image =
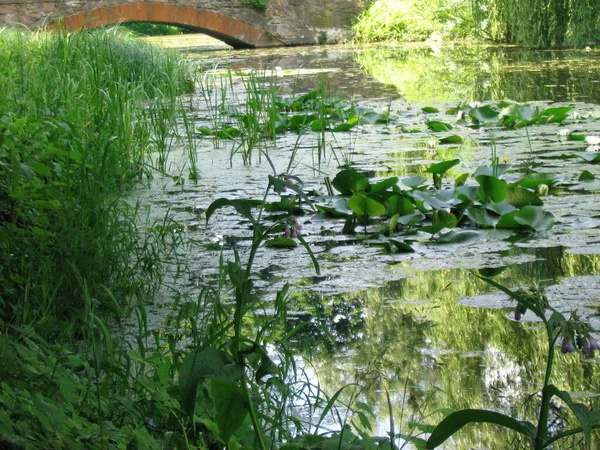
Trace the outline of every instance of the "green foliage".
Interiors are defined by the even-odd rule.
[[[54,320],[63,317],[76,318],[72,311],[81,311],[86,291],[99,306],[119,310],[119,304],[159,285],[162,271],[160,262],[168,251],[168,243],[178,239],[168,218],[162,223],[147,222],[141,209],[120,200],[120,196],[132,183],[148,174],[149,148],[160,143],[151,134],[145,103],[151,98],[164,98],[170,89],[174,96],[191,90],[191,77],[175,54],[161,52],[112,30],[69,34],[39,34],[2,30],[0,34],[0,82],[3,87],[0,96],[0,314],[3,322],[26,324],[36,323],[42,333],[54,331]]]
[[[542,47],[584,46],[600,40],[600,5],[596,2],[588,0],[575,0],[567,2],[539,0],[478,0],[473,2],[473,6],[487,36],[493,40],[512,43],[525,46]]]
[[[425,3],[412,0],[376,0],[366,11],[361,14],[353,27],[355,39],[362,42],[405,40],[425,40],[434,34],[446,38],[460,38],[477,37],[477,33],[471,10],[471,4],[469,0],[437,0]]]
[[[252,8],[259,10],[265,10],[267,7],[267,0],[241,0],[244,4],[252,6]]]
[[[147,22],[128,22],[121,24],[121,26],[135,35],[142,36],[161,36],[185,34],[191,32],[189,30],[175,26],[163,24]]]

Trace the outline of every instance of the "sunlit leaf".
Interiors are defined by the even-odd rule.
[[[348,205],[357,215],[378,216],[385,212],[385,208],[382,204],[377,201],[362,194],[354,194],[348,201]]]
[[[398,177],[391,177],[371,185],[370,188],[370,193],[376,193],[384,191],[391,187],[395,186],[397,185],[399,180]]]
[[[461,162],[458,158],[453,160],[449,160],[437,163],[432,165],[425,170],[426,173],[430,173],[438,175],[443,175],[447,171]]]
[[[458,135],[451,135],[440,139],[439,142],[442,144],[460,144],[464,141],[462,137]]]
[[[336,132],[340,132],[347,131],[353,128],[358,125],[360,119],[357,117],[352,117],[346,122],[338,125],[334,127],[333,127],[331,131]]]
[[[507,194],[505,198],[505,202],[517,208],[529,205],[539,206],[543,205],[543,202],[536,193],[529,189],[524,188],[519,186],[512,186],[512,185],[508,187]]]
[[[397,214],[401,216],[412,214],[415,212],[415,207],[413,203],[407,198],[402,196],[391,196],[388,201],[388,212],[391,216]]]
[[[502,426],[513,430],[525,435],[529,438],[534,438],[536,433],[536,429],[534,425],[528,422],[517,421],[511,417],[492,411],[476,409],[465,409],[451,414],[442,420],[428,438],[426,446],[427,449],[435,449],[466,425],[472,423],[488,423]]]
[[[428,122],[427,120],[427,127],[431,130],[435,132],[441,132],[450,131],[453,127],[449,124],[444,122],[438,121],[433,121],[429,120]]]
[[[488,198],[497,203],[502,202],[506,198],[508,187],[507,183],[505,181],[494,176],[480,175],[475,178],[481,187],[480,194],[480,198],[483,202]]]
[[[426,106],[421,109],[424,113],[438,113],[439,111],[437,108],[433,107]]]

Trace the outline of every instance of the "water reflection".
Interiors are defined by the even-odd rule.
[[[506,296],[489,297],[481,294],[491,291],[490,287],[467,270],[417,271],[406,268],[406,278],[390,282],[377,289],[366,289],[323,299],[306,290],[296,295],[297,304],[305,311],[289,324],[305,321],[309,323],[298,341],[299,350],[310,351],[322,386],[332,394],[341,386],[355,382],[361,385],[360,399],[376,409],[379,430],[385,430],[389,423],[387,392],[391,394],[395,424],[407,432],[409,421],[418,420],[434,423],[442,417],[436,412],[441,408],[485,408],[502,411],[522,419],[535,420],[537,396],[545,367],[546,337],[534,323],[518,323],[511,319],[514,305]],[[535,261],[505,268],[497,279],[508,286],[526,286],[538,281],[549,288],[574,275],[599,273],[600,256],[568,254],[561,248],[535,250]],[[600,390],[597,361],[577,354],[557,357],[553,382],[562,389],[568,389],[596,402],[595,396]],[[478,448],[510,448],[515,435],[466,428],[448,448],[463,448],[476,444]],[[549,289],[550,302],[564,313],[575,307],[586,316],[598,314],[600,302],[600,291],[596,291],[596,298],[585,301],[559,298]],[[560,408],[555,411],[557,426],[567,419]]]
[[[490,287],[473,276],[469,270],[509,265],[498,278],[509,286],[523,286],[538,282],[545,287],[553,305],[566,312],[576,307],[599,331],[600,260],[598,243],[598,201],[596,192],[565,192],[545,198],[547,207],[558,217],[553,232],[525,235],[504,230],[483,230],[481,240],[460,246],[434,244],[425,237],[417,237],[414,254],[388,254],[350,242],[356,237],[339,236],[340,224],[315,214],[304,217],[305,234],[321,263],[323,279],[306,279],[314,271],[304,249],[284,250],[261,249],[256,256],[257,283],[267,298],[286,281],[297,283],[293,290],[297,312],[289,324],[307,323],[297,341],[297,352],[311,356],[322,386],[332,395],[342,386],[358,380],[363,387],[359,397],[376,408],[379,434],[386,434],[389,424],[386,390],[390,394],[395,422],[405,428],[412,419],[435,423],[440,417],[437,408],[481,407],[499,409],[523,419],[534,415],[545,351],[545,339],[534,323],[518,324],[510,319],[511,303],[502,295],[490,295]],[[282,67],[282,93],[314,90],[319,73],[328,72],[333,90],[379,111],[389,107],[395,115],[391,126],[369,127],[335,137],[341,150],[351,153],[353,164],[369,176],[414,176],[434,161],[460,157],[463,163],[456,170],[472,172],[478,165],[490,163],[485,131],[469,130],[474,137],[461,146],[427,146],[427,133],[407,133],[402,128],[425,127],[421,104],[449,105],[462,101],[510,98],[517,100],[587,101],[600,103],[600,53],[577,51],[524,51],[511,48],[447,47],[437,52],[422,46],[330,47],[189,53],[189,57],[208,67],[230,67],[234,70]],[[246,167],[228,157],[230,143],[217,150],[205,139],[199,141],[199,161],[203,161],[199,184],[178,185],[157,178],[152,189],[141,194],[159,215],[169,210],[183,225],[190,240],[214,243],[215,233],[222,234],[226,259],[235,248],[243,254],[250,242],[249,231],[232,211],[220,212],[205,229],[202,213],[215,197],[260,197],[270,170],[266,164]],[[556,137],[556,128],[531,127],[531,150],[524,130],[498,133],[499,150],[521,171],[532,167],[560,173],[568,181],[576,180],[583,169],[595,171],[581,161],[546,160],[541,158],[574,150],[577,144]],[[585,396],[600,391],[594,361],[571,355],[558,358],[554,383]],[[464,430],[449,448],[517,448],[512,435],[482,428]],[[294,174],[319,191],[324,175],[335,175],[335,161],[314,171],[314,143],[306,135]],[[189,250],[192,270],[190,289],[210,283],[221,251],[208,246]],[[279,173],[286,169],[297,136],[283,136],[270,155]],[[199,123],[210,123],[209,113],[201,109]],[[594,125],[591,121],[581,124],[589,132]],[[564,411],[556,410],[558,427]]]
[[[357,52],[355,59],[363,70],[382,83],[395,86],[406,101],[414,103],[461,101],[510,99],[521,102],[532,101],[582,101],[599,103],[600,99],[600,52],[579,50],[526,50],[509,47],[448,47],[438,51],[425,47],[410,48],[386,46],[375,48],[365,48]]]

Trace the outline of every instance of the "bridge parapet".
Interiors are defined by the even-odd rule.
[[[215,37],[237,48],[316,44],[326,39],[329,43],[337,42],[346,34],[352,19],[367,6],[368,0],[268,0],[266,11],[257,10],[239,0],[148,0],[144,2],[137,0],[0,0],[0,26],[11,26],[19,24],[32,29],[55,25],[59,20],[67,30],[95,27],[123,22],[142,21],[170,24],[186,27]]]

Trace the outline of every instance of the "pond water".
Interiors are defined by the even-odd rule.
[[[396,431],[408,432],[409,420],[438,423],[440,408],[486,408],[506,412],[520,418],[532,418],[544,368],[545,337],[526,314],[522,323],[513,321],[514,303],[472,275],[481,269],[504,268],[498,280],[509,287],[540,285],[554,307],[566,314],[575,309],[600,332],[600,170],[581,157],[562,159],[560,155],[590,155],[587,142],[567,139],[567,133],[600,137],[600,51],[537,51],[503,47],[399,45],[306,47],[243,51],[205,50],[215,43],[193,45],[188,38],[180,46],[192,63],[209,69],[202,77],[203,86],[212,90],[209,96],[196,95],[189,99],[196,126],[211,127],[214,110],[207,103],[218,104],[226,95],[227,106],[242,109],[246,93],[242,73],[252,69],[268,73],[282,95],[307,93],[327,79],[328,90],[379,112],[389,111],[390,123],[359,126],[345,133],[326,133],[324,151],[318,153],[320,133],[285,133],[274,142],[261,142],[245,166],[235,141],[222,140],[217,149],[212,138],[196,134],[200,181],[189,181],[184,144],[174,146],[166,170],[171,177],[156,177],[134,194],[157,218],[169,213],[180,223],[190,243],[181,253],[190,267],[189,274],[171,283],[163,298],[152,306],[149,320],[159,328],[168,317],[174,293],[192,298],[199,288],[216,282],[220,254],[230,259],[235,249],[244,259],[250,244],[249,226],[230,208],[220,210],[205,224],[205,210],[217,197],[262,199],[269,174],[289,172],[303,180],[305,189],[326,193],[325,176],[333,177],[344,163],[373,178],[425,176],[431,163],[457,158],[462,162],[448,173],[448,180],[490,163],[493,147],[500,158],[507,158],[514,174],[530,171],[556,173],[560,182],[544,199],[544,206],[557,220],[549,231],[479,230],[473,240],[444,244],[433,241],[426,233],[419,233],[411,243],[414,252],[384,252],[381,247],[359,244],[360,235],[342,235],[343,220],[308,212],[302,216],[303,234],[318,259],[322,273],[317,276],[305,248],[281,249],[260,248],[255,267],[260,293],[269,299],[288,282],[291,286],[290,327],[301,322],[307,323],[297,341],[297,354],[311,357],[304,371],[330,395],[349,384],[341,398],[358,397],[375,410],[374,434],[387,435],[393,414]],[[513,130],[455,125],[453,132],[464,138],[462,144],[440,144],[425,123],[430,119],[455,123],[456,115],[445,114],[448,109],[469,101],[493,103],[506,99],[533,103],[540,107],[572,105],[578,114],[564,123],[537,125]],[[554,383],[593,403],[600,392],[599,359],[574,354],[557,357]],[[467,428],[442,448],[517,448],[513,434],[485,428]],[[578,181],[583,170],[597,176],[593,181]],[[557,428],[566,411],[556,404]],[[440,112],[425,114],[422,107],[436,107]],[[259,150],[268,153],[273,168]]]

